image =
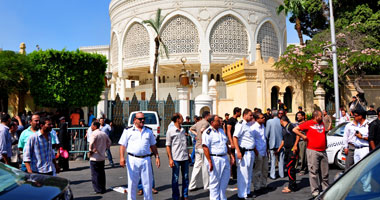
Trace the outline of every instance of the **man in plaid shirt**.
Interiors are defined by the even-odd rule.
[[[40,130],[34,134],[29,137],[24,149],[23,159],[27,169],[27,173],[35,173],[42,174],[53,175],[55,171],[59,174],[59,169],[56,163],[54,151],[52,147],[52,139],[50,133],[52,129],[53,124],[51,118],[41,118],[40,123]]]

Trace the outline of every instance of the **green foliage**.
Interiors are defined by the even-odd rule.
[[[25,55],[16,53],[12,51],[0,51],[0,89],[3,93],[8,94],[16,90],[23,91],[28,91],[29,86],[28,81],[29,78],[26,72],[30,70],[31,65],[29,61]]]
[[[100,95],[104,89],[105,79],[104,81],[107,59],[102,55],[86,53],[78,50],[76,51],[68,51],[64,50],[60,51],[54,50],[48,50],[44,51],[35,51],[28,55],[30,60],[34,66],[32,70],[30,70],[31,82],[30,90],[36,104],[40,106],[49,107],[64,108],[88,106],[93,106],[97,104],[100,99]]]

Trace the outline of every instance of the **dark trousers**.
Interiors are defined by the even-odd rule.
[[[236,160],[233,164],[232,166],[231,164],[231,174],[233,179],[237,179],[237,171]],[[234,155],[235,155],[235,149],[232,149],[231,147],[231,154]]]
[[[106,186],[105,188],[106,182],[106,180],[104,166],[105,162],[103,161],[90,161],[91,174],[92,178],[92,182],[94,190],[94,191],[100,193],[104,193],[106,190]]]
[[[346,156],[345,167],[345,171],[347,171],[354,163],[354,157],[355,147],[351,145],[349,145],[348,148],[348,154]]]
[[[174,200],[178,200],[180,199],[179,184],[179,174],[181,169],[182,181],[182,197],[188,197],[189,176],[189,161],[187,160],[183,161],[174,161],[175,166],[172,169],[172,199]]]
[[[298,157],[297,153],[297,151],[295,155],[291,149],[285,149],[284,154],[285,152],[284,158],[286,165],[289,180],[289,184],[288,188],[292,191],[294,191],[297,189],[296,178],[296,172],[295,165]]]
[[[63,171],[68,171],[69,169],[69,158],[65,159],[67,158],[60,157],[58,160],[58,163],[59,167],[63,169]]]

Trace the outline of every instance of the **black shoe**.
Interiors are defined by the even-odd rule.
[[[257,196],[255,193],[257,192],[254,193],[252,192],[246,196],[249,198],[256,198]]]

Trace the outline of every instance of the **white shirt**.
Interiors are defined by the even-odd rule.
[[[204,145],[208,147],[210,154],[215,154],[220,155],[227,154],[227,145],[228,139],[226,135],[223,131],[222,129],[217,130],[210,126],[210,127],[205,130],[202,135],[202,145]]]
[[[349,122],[350,121],[350,117],[346,112],[346,115],[345,116],[341,116],[339,119],[338,124],[340,124],[344,122]]]
[[[92,131],[91,126],[90,126],[87,131],[87,140],[89,144],[90,142],[90,138]]]
[[[155,136],[154,135],[151,129],[145,126],[143,127],[141,132],[133,125],[134,126],[128,128],[124,130],[121,137],[119,141],[119,144],[125,146],[128,153],[130,153],[139,156],[151,155],[150,149],[150,147],[156,144]]]
[[[246,122],[244,119],[243,121],[239,122],[235,125],[235,130],[233,136],[234,138],[235,136],[238,140],[239,147],[243,147],[247,149],[253,149],[255,146],[255,133],[252,131],[251,126],[254,124]]]
[[[256,148],[260,155],[264,157],[265,156],[267,155],[267,143],[265,135],[265,128],[264,124],[260,125],[259,123],[255,122],[251,127],[251,128],[255,135],[255,142]]]
[[[357,130],[358,131],[362,134],[363,137],[368,137],[369,135],[369,124],[368,120],[365,120],[363,124],[359,124],[359,123],[356,124],[353,122],[348,123],[345,128],[343,138],[344,138],[343,143],[345,148],[348,148],[348,144],[350,143],[354,145],[357,147],[369,146],[368,141],[361,139],[360,139],[355,136]]]

